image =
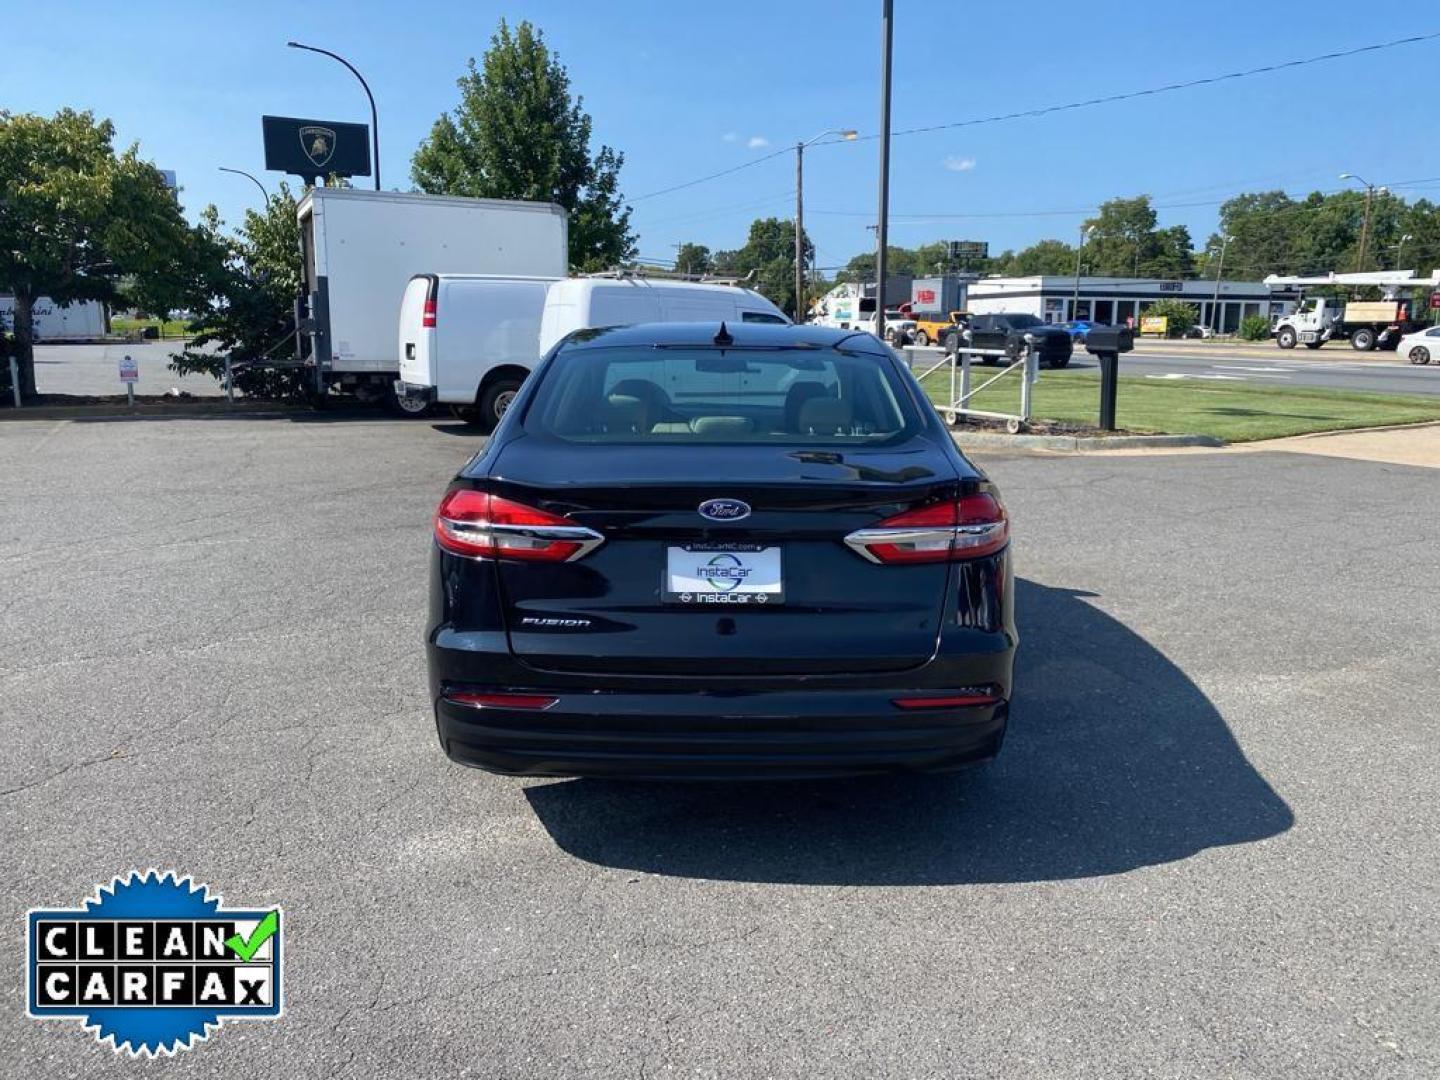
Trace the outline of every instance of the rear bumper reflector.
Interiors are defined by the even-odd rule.
[[[443,693],[443,699],[450,703],[480,709],[489,708],[543,711],[555,705],[559,699],[551,696],[528,694],[496,693],[484,693],[457,691]]]
[[[901,710],[948,709],[990,706],[996,704],[1001,700],[997,695],[983,688],[975,688],[949,694],[939,695],[909,696],[893,699],[893,704]]]

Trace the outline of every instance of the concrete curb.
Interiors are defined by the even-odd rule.
[[[133,407],[107,404],[70,406],[32,406],[0,409],[0,421],[20,421],[82,419],[126,420],[211,418],[230,416],[252,418],[280,417],[311,411],[303,406],[290,407],[272,402],[237,403],[232,405],[221,402],[206,404],[188,402],[184,404],[146,404]]]
[[[1190,447],[1222,448],[1228,445],[1221,439],[1203,435],[1127,435],[1105,436],[1071,435],[1015,435],[986,431],[961,431],[951,430],[951,437],[960,449],[1028,449],[1078,453],[1101,452],[1109,450]]]

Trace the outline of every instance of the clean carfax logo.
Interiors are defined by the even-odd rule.
[[[27,1010],[35,1018],[75,1017],[102,1042],[134,1056],[168,1054],[191,1047],[229,1019],[274,1019],[281,1014],[282,915],[280,909],[228,909],[188,877],[152,870],[114,879],[76,909],[31,909],[27,923]]]

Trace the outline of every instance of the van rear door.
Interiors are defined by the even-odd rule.
[[[484,376],[495,367],[506,366],[533,369],[539,358],[539,337],[547,290],[552,279],[528,279],[441,277],[436,317],[434,368],[438,401],[455,404],[475,404]]]
[[[434,348],[438,286],[438,276],[431,274],[419,274],[410,279],[403,293],[398,326],[399,373],[401,382],[418,387],[431,387],[435,386],[434,369]]]

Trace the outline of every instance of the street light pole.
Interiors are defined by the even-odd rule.
[[[1231,238],[1226,234],[1222,238],[1222,247],[1216,273],[1212,306],[1211,328],[1214,333],[1219,333],[1219,301],[1221,282],[1226,251]]]
[[[265,200],[267,207],[270,201],[270,194],[261,181],[258,180],[255,176],[248,172],[238,169],[220,166],[219,171],[240,175],[245,177],[252,181],[260,190]]]
[[[328,56],[344,65],[360,82],[368,98],[372,116],[372,130],[374,185],[376,191],[381,190],[380,167],[380,147],[378,135],[378,113],[373,95],[365,79],[349,61],[335,53],[325,49],[288,40],[287,47],[305,50]]]
[[[890,153],[891,77],[891,64],[893,41],[893,0],[882,0],[882,44],[879,193],[878,202],[876,273],[877,277],[876,316],[876,335],[884,341],[885,317],[885,287],[887,272],[889,162]]]
[[[1400,270],[1403,259],[1403,249],[1406,242],[1413,239],[1413,235],[1409,234],[1403,234],[1400,238],[1396,248],[1396,264],[1395,269]]]
[[[1357,257],[1356,272],[1363,271],[1368,250],[1368,242],[1371,219],[1373,199],[1376,192],[1386,193],[1387,188],[1378,188],[1359,175],[1347,172],[1339,175],[1340,179],[1351,179],[1359,182],[1366,188],[1366,196],[1358,258]]]
[[[831,135],[838,135],[847,141],[853,141],[857,136],[857,131],[850,129],[830,129],[796,145],[796,202],[795,225],[795,323],[803,322],[806,308],[804,301],[805,289],[803,223],[803,155],[806,148],[821,139]]]
[[[1072,320],[1078,318],[1078,302],[1081,268],[1081,259],[1086,238],[1094,231],[1094,226],[1087,228],[1082,226],[1080,230],[1080,238],[1077,250],[1075,275],[1070,316]]]

